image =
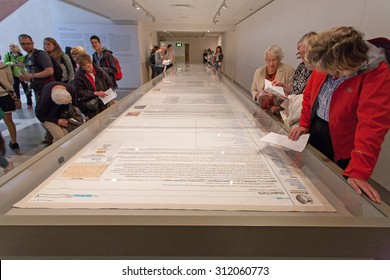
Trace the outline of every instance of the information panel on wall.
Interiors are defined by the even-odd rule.
[[[119,61],[123,72],[123,78],[118,83],[119,88],[136,88],[141,85],[139,52],[138,29],[137,25],[92,25],[88,24],[74,25],[70,25],[61,25],[54,28],[55,37],[64,50],[66,46],[80,46],[84,47],[89,55],[92,55],[94,51],[89,40],[92,35],[96,35],[101,39],[102,47],[111,50]]]

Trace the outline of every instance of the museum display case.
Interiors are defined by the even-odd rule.
[[[382,196],[383,202],[378,204],[354,192],[344,179],[340,169],[309,145],[301,153],[262,142],[261,138],[269,132],[286,135],[288,128],[271,114],[262,110],[251,100],[250,93],[232,80],[203,65],[180,65],[145,84],[85,124],[0,178],[0,255],[4,258],[145,258],[149,257],[176,258],[365,258],[390,259],[390,193],[384,186],[372,181]]]

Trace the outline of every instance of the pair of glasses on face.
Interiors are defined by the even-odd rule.
[[[307,52],[297,52],[296,54],[296,58],[299,59],[304,58],[306,53]]]
[[[270,59],[268,58],[264,60],[266,61],[264,62],[269,63],[276,63],[279,59],[278,58],[274,58]]]
[[[23,46],[26,45],[30,45],[34,43],[31,42],[27,42],[29,43],[21,43],[19,44]]]

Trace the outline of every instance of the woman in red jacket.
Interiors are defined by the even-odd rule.
[[[308,52],[306,56],[307,61],[315,68],[304,92],[302,115],[300,120],[299,127],[293,129],[289,134],[290,140],[297,140],[303,133],[310,133],[309,143],[320,151],[344,170],[343,176],[348,177],[348,182],[354,190],[361,194],[363,192],[372,200],[379,203],[380,199],[379,193],[367,182],[372,173],[378,158],[380,150],[386,134],[390,127],[390,71],[385,56],[381,50],[363,40],[363,34],[351,27],[337,27],[322,33],[310,39]]]

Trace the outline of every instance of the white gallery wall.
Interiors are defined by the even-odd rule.
[[[29,0],[15,12],[0,22],[0,26],[1,30],[0,35],[0,52],[3,56],[6,51],[7,53],[9,43],[18,41],[18,35],[24,33],[29,34],[33,39],[35,43],[35,47],[41,49],[43,48],[43,39],[49,36],[53,36],[53,25],[70,24],[112,24],[111,20],[93,14],[74,7],[59,1],[45,0]]]
[[[84,43],[76,43],[87,49],[87,53],[91,55],[93,51],[90,47],[89,38],[86,34],[98,34],[101,38],[106,37],[115,38],[108,41],[112,44],[106,44],[102,42],[103,47],[113,48],[112,43],[118,45],[125,36],[127,44],[122,48],[132,49],[124,51],[116,49],[116,55],[121,62],[122,70],[124,74],[124,78],[118,82],[119,87],[124,88],[135,88],[141,85],[141,81],[140,54],[138,38],[138,29],[136,25],[132,24],[121,25],[113,23],[111,20],[103,17],[75,7],[60,1],[44,0],[29,0],[26,4],[22,5],[17,11],[0,22],[0,54],[3,55],[7,52],[9,43],[14,42],[18,43],[18,35],[24,33],[30,35],[33,39],[36,48],[43,49],[43,39],[46,37],[54,37],[60,44],[63,49],[67,46],[72,46],[76,44],[62,44],[65,38],[60,38],[61,34],[71,36],[81,32],[85,35],[83,38]],[[61,27],[72,27],[67,32],[63,31],[59,32]]]
[[[346,25],[355,27],[364,33],[366,38],[381,37],[390,37],[390,0],[385,0],[276,0],[271,3],[244,21],[238,24],[234,32],[227,32],[222,35],[222,45],[225,57],[225,73],[245,87],[249,89],[253,78],[253,74],[256,69],[264,64],[264,49],[273,44],[279,45],[285,52],[284,62],[296,67],[299,62],[295,57],[296,51],[296,43],[303,34],[310,31],[322,32],[335,26]]]
[[[250,89],[255,70],[264,64],[264,49],[273,44],[279,45],[285,52],[284,62],[296,67],[300,61],[295,58],[296,51],[296,43],[303,34],[310,31],[322,32],[334,27],[344,25],[353,26],[365,34],[365,38],[384,37],[390,38],[390,0],[281,0],[276,0],[239,24],[234,32],[227,32],[222,35],[222,45],[224,53],[224,72],[246,88]],[[390,189],[390,174],[387,169],[390,161],[390,134],[389,132],[382,147],[382,151],[374,173],[373,178]]]
[[[151,71],[150,67],[148,63],[148,59],[150,52],[150,51],[153,47],[153,46],[157,44],[157,32],[152,30],[148,29],[147,25],[139,21],[138,26],[139,49],[140,61],[141,81],[141,85],[149,81],[151,77]]]

